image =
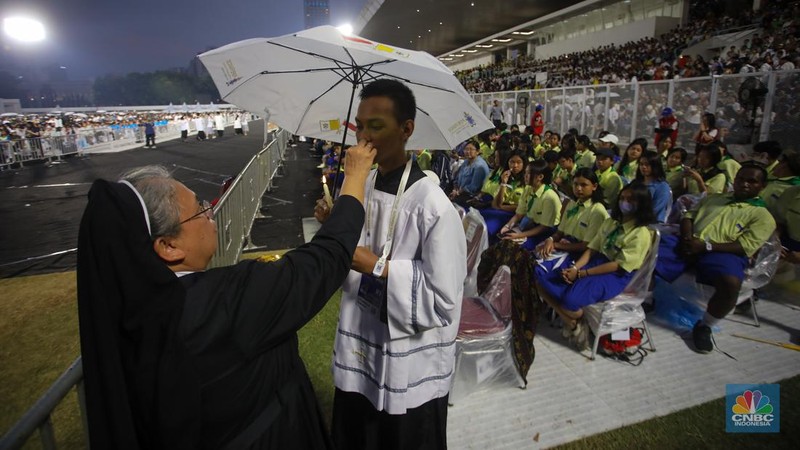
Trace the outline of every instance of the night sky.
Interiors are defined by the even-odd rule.
[[[0,70],[11,70],[15,67],[38,67],[44,65],[61,65],[66,67],[69,79],[75,80],[92,78],[110,73],[123,74],[135,71],[144,72],[186,66],[194,56],[210,47],[216,47],[246,38],[278,36],[304,29],[302,0],[135,0],[129,1],[109,0],[0,0],[0,17],[23,14],[44,21],[48,36],[46,41],[33,44],[19,43],[10,39],[0,30]],[[366,0],[330,0],[331,25],[336,26],[346,22],[354,22]]]

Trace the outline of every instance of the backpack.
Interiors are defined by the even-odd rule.
[[[647,355],[647,351],[641,347],[643,335],[642,330],[638,328],[631,328],[629,339],[624,341],[612,340],[610,334],[601,336],[599,341],[598,348],[599,352],[605,356],[637,366],[642,363],[643,359]]]

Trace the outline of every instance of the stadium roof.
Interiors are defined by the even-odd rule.
[[[566,0],[560,1],[540,0],[368,0],[355,26],[358,35],[388,44],[416,50],[423,50],[435,56],[442,56],[477,43],[499,39],[506,42],[491,42],[492,50],[525,43],[530,33],[525,27],[533,22],[541,26],[559,19],[555,13],[562,10],[575,14],[614,1],[590,0],[584,1]]]

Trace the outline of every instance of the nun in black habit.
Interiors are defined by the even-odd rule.
[[[363,142],[349,150],[346,164],[347,178],[329,219],[311,241],[274,262],[243,261],[233,266],[204,270],[216,248],[216,226],[212,215],[184,185],[170,178],[164,168],[152,167],[132,171],[118,183],[99,180],[93,184],[80,227],[78,255],[78,290],[80,329],[91,447],[97,449],[160,449],[331,448],[331,444],[309,377],[299,356],[296,331],[312,318],[338,288],[348,273],[364,220],[363,191],[376,150]]]

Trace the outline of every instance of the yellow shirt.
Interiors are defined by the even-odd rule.
[[[767,172],[770,177],[772,176],[772,172],[779,163],[780,161],[778,160],[776,160],[774,161],[768,165],[766,167]]]
[[[547,185],[542,185],[534,192],[531,186],[527,186],[520,199],[516,212],[516,214],[525,214],[530,220],[536,224],[551,227],[557,226],[560,221],[559,215],[561,207],[561,201],[556,191]]]
[[[738,172],[741,167],[741,164],[730,156],[726,154],[717,166],[721,170],[725,173],[726,179],[726,183],[732,184],[737,172]]]
[[[788,236],[795,241],[800,241],[800,186],[794,186],[785,190],[781,196],[776,208],[775,219],[777,222],[785,226]]]
[[[638,166],[638,160],[634,161],[629,161],[625,167],[620,170],[621,161],[614,166],[616,171],[622,178],[628,182],[632,181],[636,178],[636,174]]]
[[[687,212],[683,217],[692,219],[694,224],[694,236],[715,243],[726,243],[739,242],[748,257],[752,257],[756,252],[769,238],[776,228],[775,220],[766,208],[762,206],[755,206],[746,202],[735,202],[732,193],[708,195],[698,203],[695,208]],[[749,201],[764,204],[757,197]]]
[[[636,226],[632,220],[622,224],[611,218],[607,218],[600,227],[598,231],[588,243],[588,248],[602,253],[611,261],[616,261],[623,270],[629,272],[640,269],[652,243],[652,232],[646,226]]]
[[[480,144],[479,151],[480,154],[486,162],[490,161],[490,158],[494,151],[493,147],[482,142]]]
[[[491,172],[485,181],[480,191],[493,197],[497,195],[501,183],[500,179],[503,169],[496,169]]]
[[[602,172],[598,171],[596,173],[598,177],[599,184],[603,189],[604,198],[607,208],[612,209],[617,203],[618,195],[623,186],[622,180],[618,174],[614,172],[613,167],[609,167],[606,171]]]
[[[609,216],[607,211],[602,204],[593,202],[589,199],[582,203],[572,200],[568,204],[563,214],[558,228],[565,236],[569,236],[575,238],[580,241],[588,242],[592,237],[596,235],[601,226]]]
[[[558,188],[561,192],[567,196],[572,197],[573,195],[572,186],[572,182],[574,174],[577,170],[577,166],[573,165],[573,167],[571,171],[564,170],[560,165],[556,167],[557,173],[553,173],[553,185]],[[558,183],[554,182],[560,177],[560,182]]]
[[[677,166],[671,169],[666,169],[666,180],[670,187],[673,193],[683,191],[683,175],[684,171],[682,166]]]
[[[575,157],[576,158],[575,163],[576,168],[587,168],[591,169],[594,165],[596,157],[594,153],[591,150],[587,149],[583,152],[576,152]]]
[[[724,173],[720,173],[707,180],[704,182],[707,189],[707,194],[717,194],[726,192],[726,179]],[[690,178],[687,182],[687,191],[691,194],[698,194],[701,192],[698,184],[695,180]]]
[[[509,184],[510,188],[506,187],[504,191],[503,201],[502,204],[507,205],[518,205],[526,187],[523,181],[509,180]]]
[[[544,156],[543,155],[547,150],[543,144],[538,144],[534,149],[534,155],[535,159],[540,159]]]
[[[421,152],[421,153],[417,155],[417,162],[421,170],[431,170],[431,165],[432,157],[429,151],[426,149]]]
[[[795,177],[773,178],[769,179],[766,187],[762,191],[759,196],[765,201],[768,210],[775,216],[779,200],[782,194],[789,188],[800,185],[800,176],[793,176]]]

